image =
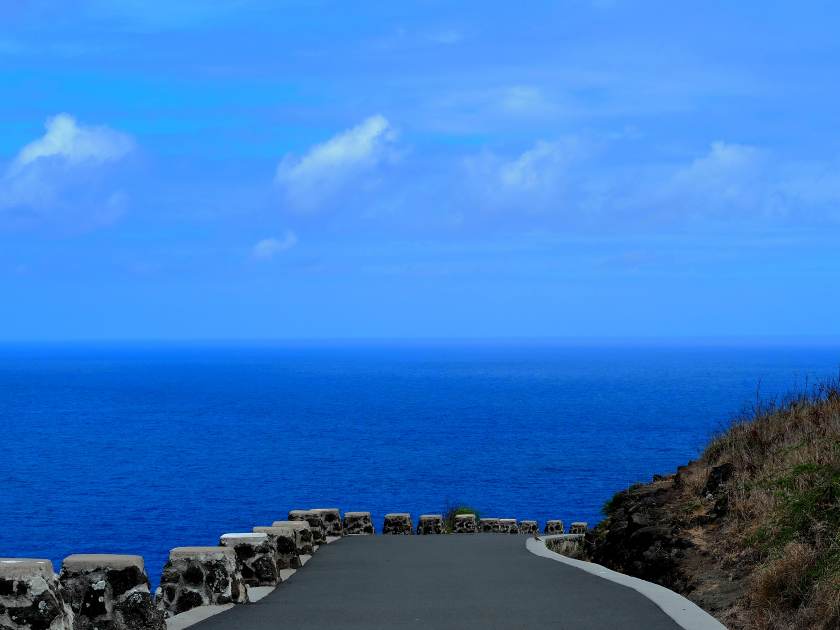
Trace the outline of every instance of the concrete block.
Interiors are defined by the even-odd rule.
[[[73,630],[74,615],[69,605],[65,602],[59,582],[54,573],[52,563],[45,559],[17,558],[0,558],[0,628],[11,630]]]
[[[544,529],[544,534],[549,535],[553,535],[564,534],[565,532],[564,524],[562,520],[556,519],[558,520],[547,520]]]
[[[375,534],[370,512],[346,512],[344,516],[344,521],[343,526],[345,535],[371,535]]]
[[[111,630],[165,630],[164,614],[154,604],[142,557],[134,555],[88,554],[75,554],[64,559],[59,579],[64,599],[74,612],[74,627],[78,630],[86,630],[90,628],[107,628]]]
[[[312,510],[291,510],[288,515],[288,520],[295,521],[305,521],[310,525],[312,532],[314,545],[318,545],[325,544],[326,540],[326,526],[322,515]]]
[[[156,605],[168,616],[180,614],[198,606],[217,605],[248,602],[247,588],[238,569],[236,553],[232,547],[181,547],[170,550],[168,561],[164,567],[156,597]]]
[[[475,514],[458,514],[454,516],[454,522],[453,533],[476,533],[478,528],[477,525],[477,518]]]
[[[305,521],[296,521],[282,520],[272,522],[272,527],[286,527],[290,528],[295,532],[297,549],[299,555],[310,555],[314,554],[313,535],[310,525]]]
[[[478,531],[482,533],[500,533],[500,518],[480,518],[478,525]]]
[[[500,518],[499,521],[499,533],[515,534],[519,534],[519,527],[517,519],[511,518]]]
[[[296,569],[302,566],[298,549],[298,537],[295,529],[285,526],[256,526],[252,531],[256,533],[263,533],[267,534],[270,542],[274,548],[275,556],[275,563],[278,570],[287,569]]]
[[[578,534],[583,535],[587,533],[588,523],[584,522],[572,522],[568,533],[575,535]]]
[[[413,524],[409,513],[391,513],[385,515],[382,530],[382,535],[409,535],[413,534]]]
[[[335,508],[316,508],[311,510],[322,516],[325,528],[325,536],[332,536],[341,537],[343,534],[342,520],[339,509]]]
[[[534,520],[522,520],[519,524],[519,532],[522,534],[537,534],[539,531],[538,523]]]
[[[276,561],[276,543],[270,540],[266,533],[231,533],[223,534],[220,539],[220,546],[233,548],[236,554],[239,570],[246,585],[250,587],[268,587],[275,586],[279,581],[279,571]]]
[[[416,532],[419,535],[430,535],[445,534],[445,526],[443,516],[440,514],[426,514],[420,516],[418,520],[418,524]]]

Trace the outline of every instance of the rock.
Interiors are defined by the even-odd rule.
[[[298,555],[310,555],[314,554],[313,535],[310,525],[305,521],[276,521],[272,523],[272,527],[285,527],[290,528],[295,532]]]
[[[5,630],[72,630],[74,617],[71,607],[65,602],[59,582],[54,573],[52,563],[44,559],[14,558],[0,558],[0,629]]]
[[[246,585],[237,569],[237,561],[235,549],[227,547],[180,547],[171,550],[168,561],[164,567],[156,598],[156,606],[170,616],[175,615],[203,605],[222,605],[232,603],[245,603],[249,602]]]
[[[74,612],[74,629],[79,630],[97,629],[120,630],[165,630],[164,613],[155,607],[151,593],[142,557],[133,555],[89,554],[78,554],[65,557],[59,579],[64,599]]]
[[[344,516],[344,521],[343,525],[345,535],[371,535],[375,534],[370,512],[346,512]]]
[[[409,535],[413,534],[413,524],[409,513],[391,513],[385,515],[382,530],[382,535]]]
[[[500,524],[498,518],[480,518],[478,525],[478,531],[484,533],[498,533],[500,530]]]
[[[517,520],[512,518],[503,518],[499,520],[499,533],[518,534],[519,532],[519,526]]]
[[[335,508],[318,508],[311,510],[322,516],[325,527],[325,535],[330,536],[341,537],[343,534],[342,520],[339,509]]]
[[[275,555],[275,563],[278,570],[294,568],[300,568],[302,565],[300,558],[298,542],[298,535],[295,529],[287,526],[272,527],[266,526],[258,526],[253,528],[253,532],[267,534],[270,542],[274,549]]]
[[[445,529],[444,520],[442,514],[426,514],[419,517],[416,533],[419,535],[424,535],[445,534]]]
[[[521,520],[519,526],[519,532],[522,534],[537,534],[539,531],[538,522],[534,520]]]
[[[236,554],[239,570],[245,583],[249,586],[275,586],[279,580],[279,574],[276,562],[276,545],[271,541],[266,533],[229,533],[221,536],[220,541],[221,546],[233,548]]]
[[[731,463],[725,463],[711,468],[708,475],[702,494],[706,495],[708,494],[715,495],[721,486],[727,483],[731,477],[734,471],[734,465]]]
[[[563,521],[558,519],[546,521],[544,529],[544,534],[549,535],[557,535],[565,533],[565,529]]]
[[[326,543],[326,526],[322,515],[312,510],[291,510],[288,515],[288,520],[295,521],[304,521],[308,523],[312,531],[314,546]]]
[[[474,514],[457,514],[454,516],[453,533],[476,533],[478,529],[476,515]]]
[[[571,527],[570,525],[569,533],[573,535],[585,535],[587,531],[588,527],[588,523],[584,522],[572,522]]]

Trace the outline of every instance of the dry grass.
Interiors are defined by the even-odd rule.
[[[726,487],[730,509],[722,528],[728,544],[722,555],[729,564],[751,574],[750,585],[739,614],[749,628],[840,629],[840,389],[836,383],[819,387],[814,391],[781,404],[757,409],[752,417],[741,419],[709,445],[702,458],[702,464],[711,467],[728,462],[734,465],[733,475]]]

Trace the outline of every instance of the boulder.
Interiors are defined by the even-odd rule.
[[[328,536],[341,537],[343,533],[342,521],[339,509],[335,508],[317,508],[312,510],[312,511],[321,515],[325,526],[325,535]]]
[[[480,518],[478,525],[478,531],[482,533],[498,533],[500,530],[500,519],[496,518]]]
[[[569,531],[570,534],[577,535],[585,535],[589,525],[585,522],[572,522]]]
[[[326,526],[322,515],[312,510],[291,510],[288,515],[288,520],[295,521],[305,521],[310,525],[312,532],[314,546],[326,543]]]
[[[444,520],[442,514],[426,514],[419,517],[417,529],[417,535],[426,535],[445,534],[445,529]]]
[[[52,563],[44,559],[14,558],[0,558],[0,627],[4,630],[72,630],[74,617],[70,606],[65,602],[59,582],[54,573]]]
[[[267,535],[270,543],[274,549],[275,566],[278,570],[289,569],[296,569],[302,566],[298,549],[298,536],[296,530],[290,527],[284,526],[256,526],[252,531],[256,533],[263,533]]]
[[[413,524],[409,513],[391,513],[385,515],[382,530],[382,534],[389,535],[409,535],[413,534]]]
[[[516,518],[500,518],[499,521],[499,533],[515,534],[519,534],[519,526]]]
[[[64,559],[59,579],[64,599],[74,612],[74,629],[79,630],[165,630],[164,613],[155,607],[142,557],[134,555],[88,554],[75,554]]]
[[[266,533],[253,533],[231,533],[223,534],[220,539],[220,546],[233,548],[236,554],[238,569],[242,576],[244,582],[249,586],[275,586],[279,580],[279,574],[276,562],[276,544],[271,541]]]
[[[169,617],[203,605],[218,605],[249,602],[247,588],[238,570],[235,549],[228,547],[181,547],[170,550],[168,563],[164,566],[156,598],[156,605]]]
[[[344,516],[344,521],[343,526],[345,535],[371,535],[375,534],[370,512],[346,512]]]
[[[305,521],[294,521],[284,520],[282,521],[276,521],[272,523],[272,527],[284,527],[291,528],[295,533],[296,544],[299,555],[312,555],[314,552],[312,527]]]
[[[457,514],[454,516],[453,531],[455,533],[477,533],[477,522],[475,514]]]
[[[519,533],[524,534],[537,534],[539,530],[537,521],[533,520],[522,520],[519,524]]]
[[[544,534],[549,535],[557,535],[565,533],[565,529],[563,521],[558,519],[546,521],[544,529]]]

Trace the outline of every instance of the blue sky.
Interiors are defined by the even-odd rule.
[[[567,2],[266,2],[259,0],[0,2],[0,340],[444,337],[607,337],[836,336],[840,306],[840,54],[837,3],[571,1]]]

